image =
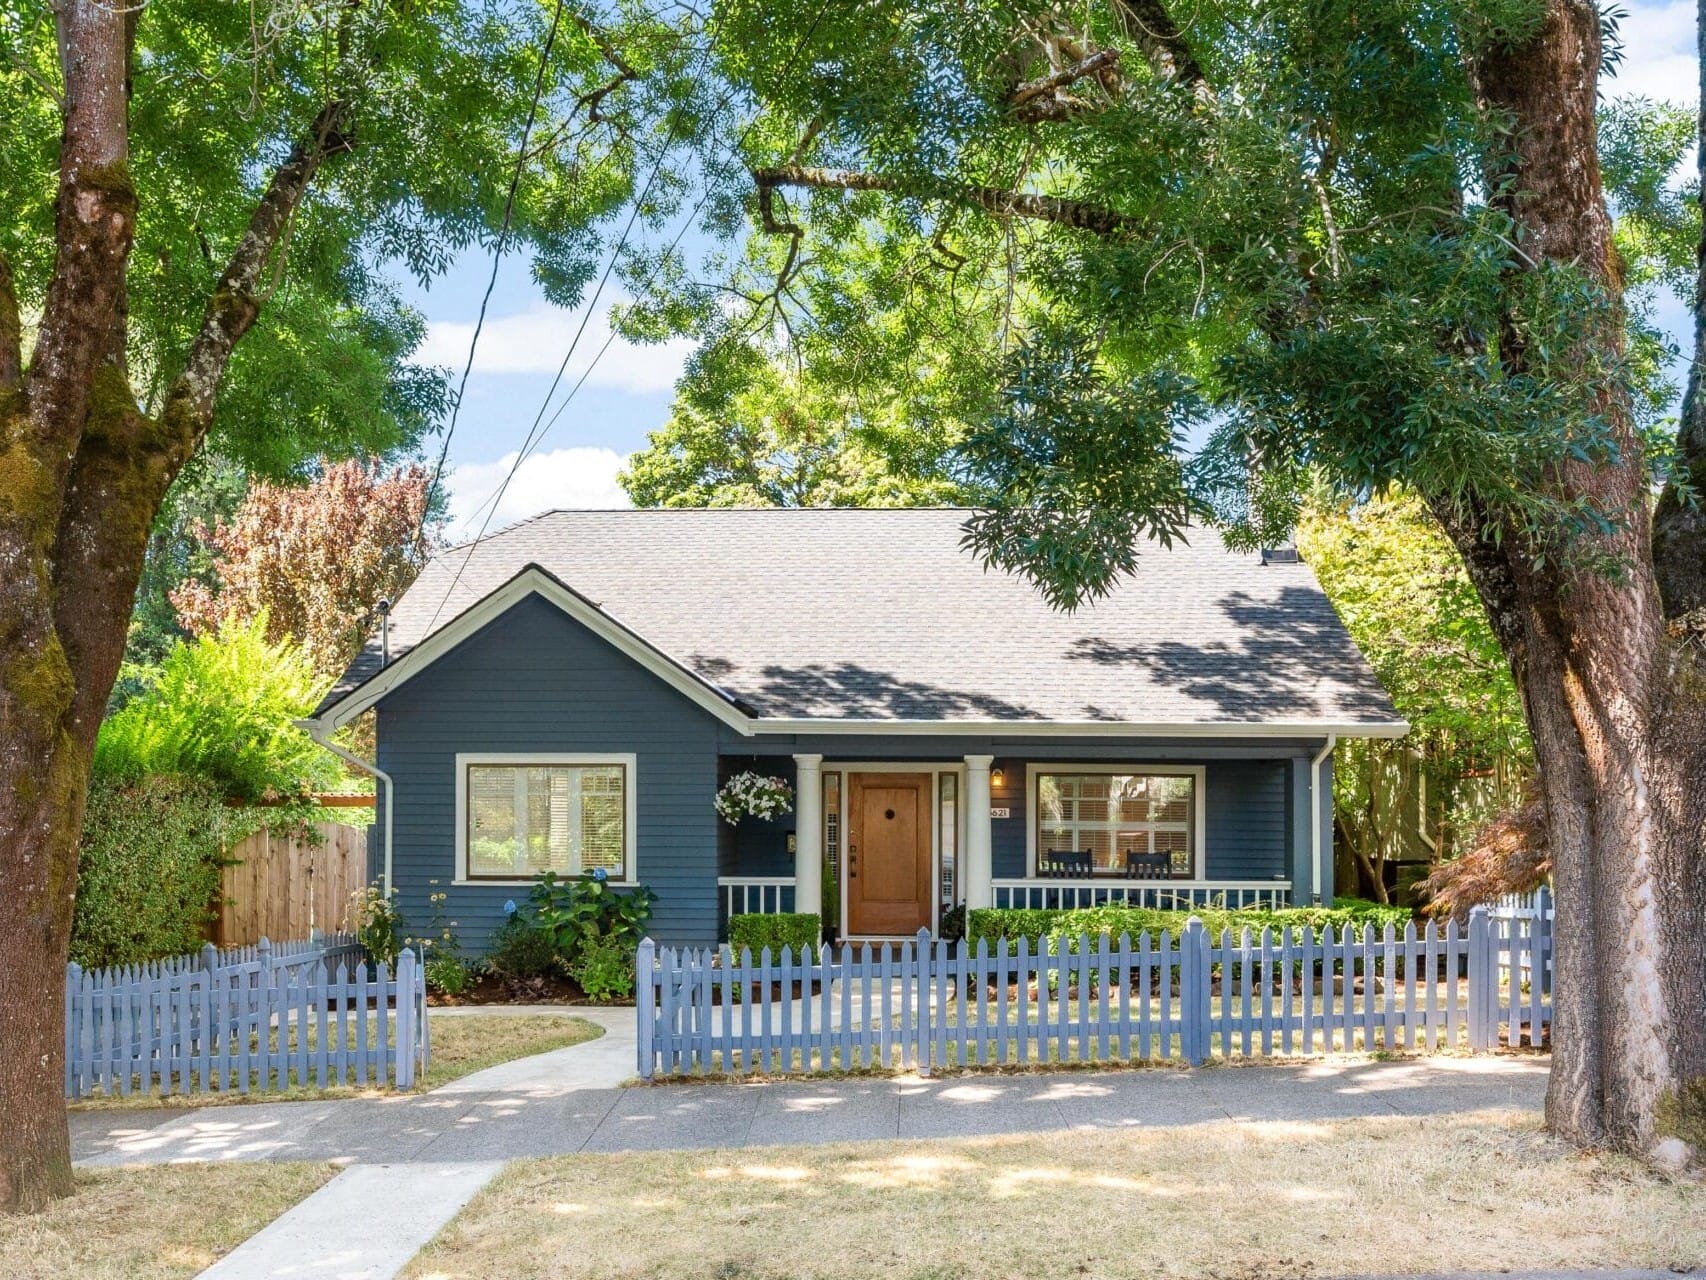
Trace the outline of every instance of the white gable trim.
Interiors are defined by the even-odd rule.
[[[1325,736],[1376,738],[1401,738],[1409,732],[1410,724],[1404,720],[1369,722],[1291,721],[1232,722],[1228,721],[1166,722],[999,720],[836,719],[759,718],[748,722],[762,734],[817,735],[863,734],[867,735],[1022,738],[1072,737],[1093,738],[1215,738],[1319,739]]]
[[[533,595],[541,597],[723,723],[747,736],[753,735],[755,723],[710,686],[539,567],[531,565],[350,692],[316,719],[327,730],[339,728],[402,686],[469,637]]]

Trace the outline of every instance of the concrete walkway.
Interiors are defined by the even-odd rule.
[[[631,1007],[477,1006],[468,1008],[434,1009],[430,1016],[435,1021],[446,1016],[486,1015],[501,1007],[505,1015],[568,1014],[599,1026],[604,1034],[595,1040],[514,1060],[464,1076],[434,1091],[434,1096],[506,1093],[533,1098],[555,1097],[584,1090],[617,1088],[635,1079],[637,1071],[637,1030],[635,1010]]]
[[[202,1280],[389,1280],[504,1167],[502,1161],[399,1166],[361,1165],[348,1169],[202,1273]],[[377,1229],[376,1216],[383,1218],[383,1229]]]
[[[74,1153],[84,1167],[193,1160],[333,1160],[357,1164],[456,1163],[584,1152],[716,1148],[1105,1128],[1190,1125],[1226,1121],[1304,1121],[1339,1117],[1448,1114],[1491,1108],[1539,1109],[1549,1061],[1538,1057],[1437,1057],[1394,1061],[1015,1075],[841,1079],[760,1084],[684,1084],[629,1088],[557,1088],[540,1079],[512,1090],[435,1093],[378,1100],[249,1104],[170,1113],[74,1112]]]

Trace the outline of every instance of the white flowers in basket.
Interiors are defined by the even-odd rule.
[[[771,819],[791,813],[793,805],[793,790],[785,780],[746,771],[733,776],[720,789],[715,800],[716,812],[731,825],[737,825],[742,818],[748,816]]]

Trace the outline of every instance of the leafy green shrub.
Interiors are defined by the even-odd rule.
[[[132,964],[193,952],[202,946],[204,926],[215,916],[225,843],[240,837],[250,816],[227,807],[218,789],[205,782],[154,777],[130,786],[98,775],[90,785],[79,855],[78,884],[72,927],[70,958],[87,968]]]
[[[289,643],[269,644],[265,637],[264,614],[245,625],[229,621],[214,634],[174,646],[159,668],[139,673],[140,691],[102,724],[94,753],[95,774],[134,784],[156,776],[199,777],[212,782],[225,798],[249,801],[294,797],[335,784],[341,772],[337,762],[292,722],[311,713],[318,699],[319,681],[304,651]]]
[[[459,954],[436,954],[429,957],[424,966],[425,981],[432,990],[448,996],[458,996],[468,989],[475,975],[469,962]]]
[[[1331,907],[1298,907],[1273,910],[1204,908],[1194,911],[1168,911],[1114,905],[1079,909],[980,909],[968,913],[967,941],[1027,938],[1033,949],[1043,940],[1065,939],[1074,951],[1080,935],[1119,937],[1123,932],[1135,938],[1143,931],[1181,933],[1192,914],[1198,917],[1212,937],[1218,939],[1224,930],[1249,928],[1254,936],[1265,926],[1278,933],[1281,929],[1361,927],[1370,923],[1379,929],[1390,920],[1399,929],[1413,914],[1408,910],[1348,898]]]
[[[476,968],[465,955],[457,931],[457,922],[444,917],[448,894],[437,887],[439,881],[431,880],[428,900],[431,913],[430,926],[421,936],[405,938],[405,944],[416,948],[422,959],[424,973],[429,986],[447,995],[458,995],[469,986],[475,975]]]
[[[595,1000],[629,999],[633,996],[635,985],[635,946],[625,939],[607,936],[584,941],[570,974],[588,997]]]
[[[816,913],[787,913],[769,914],[751,913],[730,915],[728,922],[728,932],[731,945],[737,955],[743,947],[748,948],[755,958],[765,946],[770,949],[773,958],[778,957],[784,946],[791,947],[796,957],[803,949],[817,946],[821,918]]]
[[[374,884],[352,893],[346,921],[347,926],[355,935],[371,963],[394,967],[405,942],[405,922],[395,903],[395,889],[388,894]]]
[[[601,868],[589,874],[565,879],[548,872],[541,876],[529,894],[531,926],[551,937],[555,955],[572,971],[584,946],[604,938],[619,941],[634,949],[642,937],[657,895],[644,886],[618,890],[608,884],[607,875]]]
[[[536,927],[530,919],[520,913],[513,913],[492,935],[486,960],[494,973],[507,979],[529,980],[545,976],[553,971],[558,963],[554,935],[547,930]]]

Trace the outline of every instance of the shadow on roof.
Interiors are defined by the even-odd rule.
[[[1315,691],[1325,671],[1345,672],[1357,668],[1347,633],[1322,597],[1301,588],[1288,588],[1272,601],[1259,601],[1240,591],[1225,598],[1219,608],[1238,629],[1234,637],[1196,645],[1173,639],[1123,645],[1092,636],[1073,643],[1068,658],[1110,667],[1139,666],[1149,671],[1155,681],[1192,698],[1226,719],[1241,720],[1290,715],[1305,719],[1328,711]],[[1335,715],[1389,719],[1395,714],[1381,691],[1371,684],[1334,690],[1342,705],[1332,709]],[[1086,718],[1097,718],[1098,708],[1085,707]]]
[[[955,690],[924,682],[907,680],[853,662],[789,667],[774,665],[763,667],[758,688],[741,691],[766,714],[862,719],[967,719],[1020,720],[1045,718],[1037,710],[996,696]]]

